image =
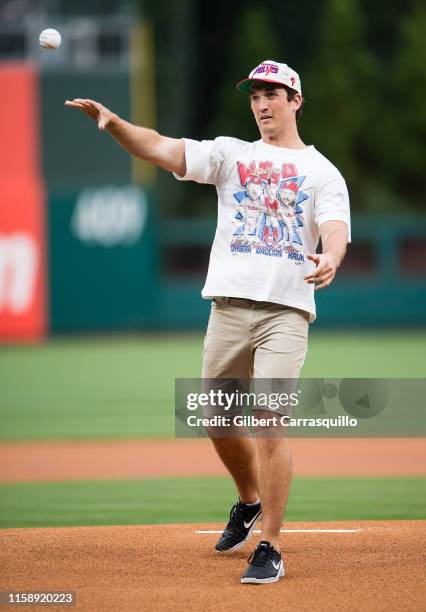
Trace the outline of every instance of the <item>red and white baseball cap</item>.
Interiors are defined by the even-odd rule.
[[[265,60],[251,71],[248,77],[237,83],[237,88],[243,91],[250,92],[250,87],[253,81],[263,81],[269,83],[273,83],[285,85],[302,95],[300,76],[286,64],[278,63],[272,60]]]
[[[296,182],[294,181],[284,181],[282,185],[283,190],[284,189],[288,189],[294,192],[295,193],[297,193],[298,189],[298,186]]]

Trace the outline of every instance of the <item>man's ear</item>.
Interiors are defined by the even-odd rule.
[[[293,109],[295,113],[301,106],[302,104],[302,97],[301,95],[297,93],[291,101],[293,103]]]

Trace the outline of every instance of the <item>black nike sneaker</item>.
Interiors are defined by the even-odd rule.
[[[229,521],[215,547],[216,552],[221,553],[227,553],[235,551],[244,546],[247,541],[251,538],[257,521],[261,518],[261,506],[260,502],[256,504],[250,505],[244,504],[239,501],[231,509]]]
[[[265,541],[261,541],[255,550],[250,556],[248,560],[249,565],[246,571],[241,578],[241,583],[266,584],[277,582],[285,573],[284,563],[280,553],[273,548],[269,542]]]

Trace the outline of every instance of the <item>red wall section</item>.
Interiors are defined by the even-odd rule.
[[[28,64],[9,63],[0,65],[0,267],[0,340],[37,340],[44,335],[46,327],[46,286],[45,271],[46,267],[45,244],[45,196],[40,175],[38,127],[39,116],[37,72]]]
[[[1,130],[0,147],[1,166],[0,171],[1,176],[10,176],[21,175],[38,176],[40,171],[39,164],[39,157],[38,124],[39,120],[38,97],[38,76],[36,71],[30,64],[12,63],[0,64],[0,126]]]

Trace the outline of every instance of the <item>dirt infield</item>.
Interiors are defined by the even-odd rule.
[[[58,481],[96,479],[221,475],[226,473],[209,440],[169,439],[171,440],[66,441],[4,443],[0,445],[0,482]],[[426,438],[414,439],[394,438],[390,439],[291,439],[293,449],[295,474],[306,476],[387,476],[426,475]]]
[[[78,604],[73,609],[85,611],[194,611],[257,610],[267,603],[277,610],[316,611],[379,611],[392,610],[417,611],[423,609],[426,596],[423,559],[426,542],[425,521],[382,522],[357,522],[339,523],[293,523],[285,525],[288,529],[327,528],[361,529],[354,533],[282,533],[282,543],[287,569],[286,577],[274,585],[240,585],[239,577],[246,565],[246,558],[253,546],[229,556],[215,556],[212,550],[216,535],[197,534],[195,529],[221,529],[218,525],[181,525],[62,528],[48,529],[12,529],[1,532],[0,564],[2,568],[1,590],[40,591],[76,591]],[[40,607],[25,606],[25,610],[40,610]]]
[[[426,593],[423,577],[426,539],[426,521],[354,521],[334,523],[288,523],[281,538],[287,569],[286,577],[274,585],[240,585],[239,579],[253,544],[231,556],[216,556],[212,551],[217,534],[200,534],[196,530],[221,530],[224,525],[157,525],[31,529],[9,529],[0,531],[0,591],[76,591],[77,605],[71,608],[56,605],[53,609],[94,612],[173,611],[193,610],[197,612],[255,610],[267,604],[278,610],[311,611],[417,611],[423,609]],[[7,443],[0,445],[0,482],[54,481],[143,477],[219,475],[226,473],[208,440],[144,440],[140,441],[56,442]],[[312,476],[390,476],[426,474],[426,441],[422,439],[292,439],[296,475]],[[355,529],[350,533],[307,532],[306,529],[336,529]],[[25,605],[25,610],[40,610],[40,606]]]

